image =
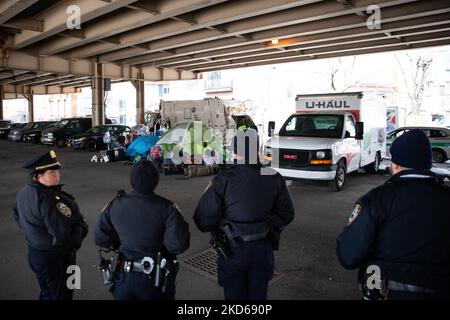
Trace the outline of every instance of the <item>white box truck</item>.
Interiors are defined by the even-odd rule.
[[[266,151],[271,157],[271,166],[285,177],[293,179],[305,179],[334,181],[333,186],[338,192],[343,188],[347,173],[363,168],[375,173],[377,172],[381,158],[385,156],[386,134],[386,104],[384,96],[373,93],[354,92],[321,94],[296,95],[296,113],[290,116],[281,128],[278,134],[273,136],[266,144]],[[273,132],[275,123],[271,122],[269,126],[269,132]]]

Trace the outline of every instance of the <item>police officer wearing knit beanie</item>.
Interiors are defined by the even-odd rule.
[[[423,131],[417,129],[413,129],[403,134],[393,141],[390,150],[392,166],[391,167],[394,174],[403,169],[418,170],[429,170],[432,165],[432,154],[431,145],[429,140]]]
[[[346,226],[337,239],[337,256],[345,269],[359,269],[358,279],[364,299],[406,299],[410,300],[423,299],[450,299],[450,235],[448,231],[450,227],[450,188],[442,184],[430,170],[432,165],[432,154],[430,142],[422,130],[410,130],[394,140],[390,149],[392,177],[384,184],[372,190],[357,200]],[[376,268],[385,286],[374,288],[371,276]]]
[[[178,207],[175,203],[156,194],[155,190],[159,181],[159,171],[151,161],[141,160],[132,166],[129,176],[133,190],[128,194],[121,192],[103,209],[95,226],[95,243],[101,248],[119,250],[127,264],[116,276],[112,290],[114,298],[120,300],[129,300],[133,299],[148,300],[175,299],[175,278],[177,271],[176,255],[180,254],[189,248],[190,240],[189,228]],[[156,276],[158,260],[161,268],[158,276]],[[162,258],[167,262],[161,264]]]

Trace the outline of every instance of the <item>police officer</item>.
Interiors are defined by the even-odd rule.
[[[28,259],[30,267],[36,275],[41,289],[40,300],[71,300],[74,292],[68,288],[66,283],[69,275],[67,271],[68,266],[76,264],[76,252],[79,248],[88,231],[88,227],[77,205],[73,196],[63,191],[60,183],[60,170],[61,166],[57,159],[54,151],[51,151],[30,160],[23,167],[30,170],[32,179],[18,194],[14,208],[14,216],[25,236],[28,247]]]
[[[282,228],[292,221],[295,213],[293,203],[283,177],[274,171],[261,166],[258,161],[257,134],[255,130],[250,129],[243,132],[239,130],[234,142],[235,165],[227,169],[212,179],[199,202],[194,215],[194,220],[198,228],[204,232],[211,232],[214,238],[218,230],[221,235],[216,238],[226,238],[227,246],[224,254],[218,254],[218,275],[219,285],[224,288],[225,300],[263,300],[267,299],[268,284],[273,274],[274,266],[273,250],[277,249],[279,234]]]
[[[410,130],[394,140],[390,150],[392,163],[391,167],[392,177],[383,185],[372,190],[357,201],[347,225],[337,239],[337,255],[342,265],[348,269],[359,268],[359,280],[365,299],[420,299],[449,298],[450,286],[450,189],[439,182],[437,178],[430,170],[432,163],[432,155],[430,143],[425,134],[419,130]]]
[[[177,270],[176,256],[189,248],[190,236],[188,224],[183,218],[176,204],[154,193],[159,180],[159,172],[153,163],[147,160],[141,160],[131,167],[130,180],[133,191],[129,194],[120,194],[107,205],[100,215],[95,227],[95,243],[102,248],[118,249],[123,257],[119,259],[123,262],[119,267],[112,289],[114,299],[125,300],[138,299],[147,300],[174,299],[175,293],[175,277]]]

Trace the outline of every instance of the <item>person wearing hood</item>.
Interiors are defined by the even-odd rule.
[[[171,201],[154,193],[159,181],[159,171],[151,161],[141,160],[132,166],[130,173],[130,181],[133,191],[128,194],[122,191],[102,210],[95,226],[95,243],[101,248],[118,251],[122,263],[114,276],[112,290],[114,298],[118,300],[159,300],[175,298],[175,278],[178,267],[176,256],[187,250],[190,244],[190,236],[188,223],[184,219],[177,205]]]
[[[30,170],[31,180],[18,194],[13,210],[15,219],[24,233],[28,248],[28,258],[29,264],[36,276],[40,286],[40,300],[73,300],[73,288],[68,288],[67,281],[69,276],[68,267],[76,264],[76,251],[81,247],[81,243],[88,233],[88,227],[73,196],[63,191],[60,182],[61,175],[60,171],[61,165],[56,158],[56,154],[53,150],[36,157],[27,162],[23,167]]]
[[[358,281],[362,290],[363,298],[369,300],[382,299],[395,300],[450,299],[450,188],[442,184],[431,170],[432,164],[432,152],[429,140],[423,131],[415,129],[407,132],[394,140],[390,149],[392,175],[386,183],[372,190],[357,200],[346,226],[337,239],[337,255],[342,266],[347,269],[359,269]]]

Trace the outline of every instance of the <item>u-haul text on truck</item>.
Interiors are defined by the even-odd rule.
[[[351,92],[341,93],[297,95],[296,100],[296,113],[289,117],[276,135],[267,142],[267,152],[272,157],[271,166],[286,178],[301,179],[326,180],[334,182],[333,186],[339,191],[343,188],[347,174],[360,168],[364,168],[371,172],[377,173],[381,158],[385,156],[386,132],[386,104],[384,96],[373,93]]]

